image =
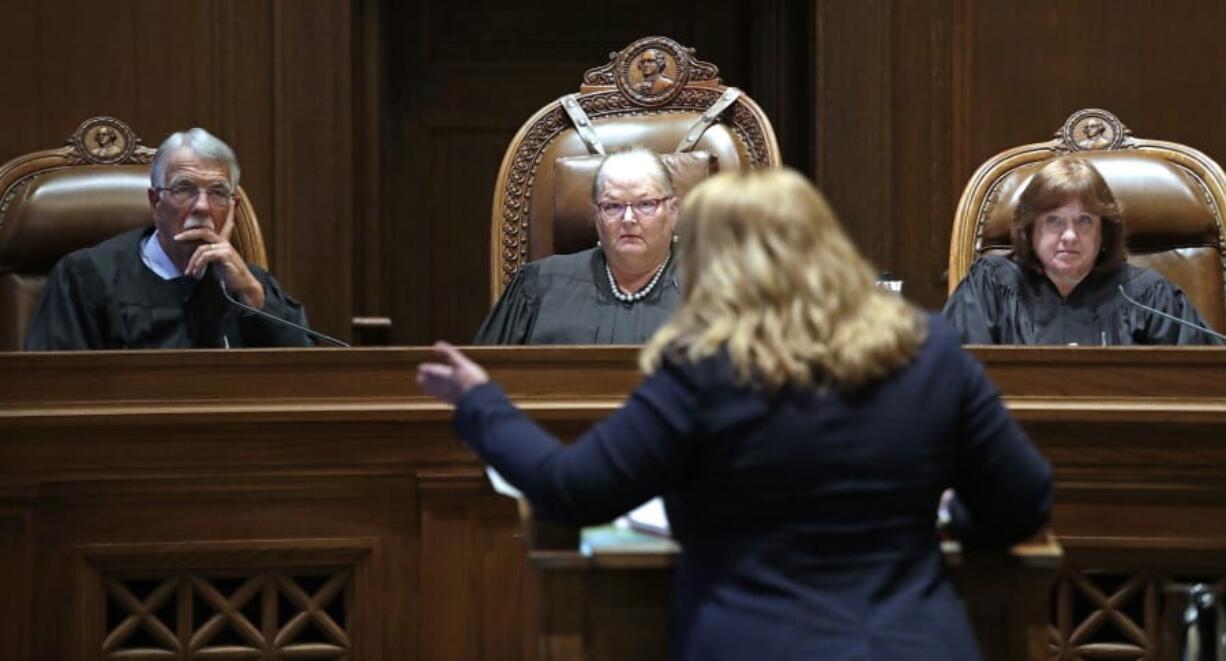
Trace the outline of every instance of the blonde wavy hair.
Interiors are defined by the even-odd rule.
[[[640,355],[640,365],[647,374],[655,371],[666,357],[692,362],[726,350],[738,381],[775,390],[787,385],[853,390],[884,377],[911,362],[927,334],[926,318],[899,296],[876,288],[874,272],[840,228],[836,217],[819,191],[806,178],[787,168],[722,173],[689,191],[678,217],[678,254],[684,301],[669,322],[654,335]]]

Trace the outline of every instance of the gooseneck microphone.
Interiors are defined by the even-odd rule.
[[[1154,314],[1182,325],[1195,329],[1212,337],[1222,342],[1226,343],[1226,336],[1213,330],[1195,323],[1182,319],[1144,304],[1132,298],[1125,293],[1124,287],[1122,284],[1118,286],[1118,291],[1124,299],[1133,305]]]
[[[225,283],[222,271],[211,264],[206,268],[208,272],[217,279],[224,297],[230,304],[274,322],[297,330],[313,338],[330,344],[334,346],[349,348],[350,345],[340,340],[279,317],[241,302],[231,295]]]

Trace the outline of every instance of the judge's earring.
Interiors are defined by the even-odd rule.
[[[596,247],[598,248],[602,248],[602,243],[600,239],[599,238],[596,242]]]
[[[672,243],[676,244],[677,243],[679,239],[676,233],[675,235],[675,232],[672,236]]]

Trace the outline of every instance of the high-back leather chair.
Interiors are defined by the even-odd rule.
[[[1182,288],[1206,321],[1218,331],[1226,331],[1226,239],[1222,215],[1226,205],[1226,179],[1220,166],[1202,152],[1182,144],[1133,137],[1130,130],[1109,111],[1085,108],[1070,116],[1051,141],[1025,145],[999,153],[979,167],[964,190],[956,213],[950,249],[948,280],[950,293],[967,273],[973,261],[982,255],[1009,252],[1011,222],[1020,195],[1031,177],[1048,159],[1073,152],[1090,161],[1099,170],[1123,207],[1130,263],[1151,268]]]
[[[105,240],[131,228],[153,224],[147,191],[150,187],[149,164],[156,150],[145,146],[126,124],[114,118],[101,116],[84,121],[68,140],[68,146],[25,154],[0,166],[0,350],[22,350],[28,325],[39,300],[48,272],[62,256]],[[230,240],[248,262],[267,268],[267,259],[263,239],[251,204],[241,186],[237,191],[235,229]]]
[[[496,182],[491,225],[491,294],[495,301],[508,281],[522,264],[553,254],[573,253],[595,246],[596,237],[591,199],[591,183],[600,154],[622,147],[640,144],[661,154],[674,177],[679,196],[705,175],[718,170],[779,166],[779,149],[771,124],[757,104],[739,90],[721,85],[717,66],[694,58],[694,50],[663,36],[642,38],[610,56],[610,63],[586,71],[578,92],[550,102],[526,121],[507,148]]]

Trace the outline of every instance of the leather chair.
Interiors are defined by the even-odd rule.
[[[553,254],[574,253],[594,246],[596,238],[590,194],[595,165],[602,154],[622,146],[641,145],[660,153],[673,173],[679,195],[711,171],[780,165],[779,149],[771,124],[757,104],[738,90],[721,85],[717,67],[694,57],[694,50],[663,36],[642,38],[610,56],[610,63],[586,71],[578,91],[546,104],[522,126],[506,150],[497,179],[491,221],[491,296],[496,301],[506,284],[522,264]]]
[[[1153,269],[1183,289],[1206,321],[1218,331],[1226,331],[1226,242],[1222,214],[1226,206],[1226,177],[1218,164],[1196,149],[1181,144],[1133,137],[1130,130],[1109,111],[1085,108],[1070,116],[1051,141],[1025,145],[999,153],[979,167],[964,190],[956,212],[950,248],[948,282],[950,293],[964,277],[975,259],[984,254],[1002,254],[1010,251],[1010,227],[1018,199],[1032,175],[1050,158],[1075,152],[1095,165],[1123,206],[1130,263]]]
[[[78,249],[88,247],[127,230],[153,223],[147,193],[150,186],[149,165],[156,150],[146,147],[126,124],[114,118],[101,116],[84,121],[68,140],[68,146],[25,154],[0,166],[0,351],[22,350],[28,325],[39,300],[48,272],[61,257]],[[263,240],[251,203],[241,187],[237,190],[236,225],[231,241],[246,261],[266,268],[268,263]]]

